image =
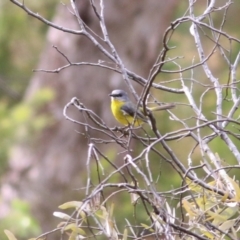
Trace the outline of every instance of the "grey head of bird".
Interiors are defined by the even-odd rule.
[[[117,90],[113,90],[109,96],[111,96],[112,99],[114,99],[125,102],[129,101],[129,98],[127,92],[123,91],[125,90],[115,89]]]

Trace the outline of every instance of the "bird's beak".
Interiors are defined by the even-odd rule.
[[[111,97],[114,95],[111,93],[109,94],[107,95]]]

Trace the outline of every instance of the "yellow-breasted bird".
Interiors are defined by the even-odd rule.
[[[141,107],[137,108],[137,106],[133,103],[131,101],[128,96],[128,95],[125,91],[117,89],[118,90],[113,90],[109,96],[111,96],[111,108],[113,115],[118,122],[126,126],[133,124],[136,127],[148,122],[149,124],[149,119],[148,117],[144,115],[143,110]],[[147,108],[147,111],[155,111],[171,109],[175,107],[175,105],[173,104],[165,104],[167,105],[163,105],[151,108]]]

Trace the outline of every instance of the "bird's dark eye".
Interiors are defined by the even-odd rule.
[[[116,94],[115,97],[122,97],[122,94],[120,93],[118,94]]]

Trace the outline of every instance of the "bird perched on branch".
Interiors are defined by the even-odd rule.
[[[149,119],[148,115],[153,111],[165,110],[174,108],[176,106],[173,104],[168,104],[155,107],[151,108],[147,108],[147,114],[145,115],[142,108],[141,107],[137,107],[134,103],[132,103],[128,96],[128,95],[125,91],[116,89],[118,90],[113,90],[109,95],[111,98],[111,108],[113,115],[118,122],[126,126],[131,125],[136,126],[134,127],[140,126],[144,123],[149,123]]]

